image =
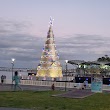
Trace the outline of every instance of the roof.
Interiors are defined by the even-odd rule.
[[[67,62],[73,65],[78,65],[85,62],[84,60],[70,60]]]
[[[78,60],[70,60],[67,62],[73,65],[85,64],[86,65],[100,65],[100,62],[94,61],[90,61]]]

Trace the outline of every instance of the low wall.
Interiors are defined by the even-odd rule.
[[[54,82],[55,87],[65,87],[65,83],[66,85],[66,87],[69,88],[73,88],[75,85],[75,83],[65,82],[67,83],[63,82],[59,82],[47,81],[40,81],[26,80],[22,80],[21,83],[23,85],[30,85],[43,86],[51,86]]]
[[[103,90],[105,90],[110,91],[110,85],[103,85]]]
[[[22,80],[21,83],[23,85],[29,85],[42,86],[46,86],[51,87],[51,86],[54,82],[55,87],[60,87],[65,88],[66,85],[66,88],[81,88],[82,87],[82,83],[78,84],[80,83],[66,82],[60,82],[46,81],[40,81],[26,80]],[[89,83],[87,88],[90,89],[90,85]]]

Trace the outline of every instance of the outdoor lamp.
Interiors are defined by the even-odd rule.
[[[66,77],[65,86],[65,92],[66,90],[67,83],[66,85],[67,81],[67,66],[68,60],[65,60],[66,66],[66,75],[65,73]]]
[[[12,86],[13,84],[13,71],[15,59],[13,58],[11,59],[12,69]]]

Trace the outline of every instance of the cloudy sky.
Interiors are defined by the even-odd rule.
[[[61,62],[63,66],[64,64],[64,60],[84,60],[89,61],[95,60],[99,57],[101,57],[105,55],[110,55],[110,4],[110,0],[0,0],[0,67],[4,66],[9,67],[11,66],[11,58],[15,58],[16,59],[15,64],[16,67],[30,67],[34,68],[38,65],[40,58],[43,46],[46,39],[48,29],[49,25],[49,18],[51,15],[54,19],[53,31],[54,33],[57,49],[59,53]]]

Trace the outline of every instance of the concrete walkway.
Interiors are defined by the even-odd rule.
[[[38,91],[46,91],[51,90],[51,87],[47,86],[41,86],[27,85],[20,85],[21,88],[25,91],[25,90]],[[12,87],[12,84],[3,84],[3,86],[0,82],[0,91],[13,91],[14,89],[13,90],[14,84]],[[62,87],[55,87],[55,91],[56,90],[64,91],[66,89]],[[71,88],[67,88],[68,92],[70,90],[74,90]],[[20,90],[18,87],[17,90]]]
[[[21,87],[23,90],[27,90],[38,91],[42,91],[51,90],[51,87],[49,87],[43,86],[45,87],[41,86],[37,86],[27,85],[21,85]],[[13,87],[14,89],[14,85],[10,84],[0,84],[0,91],[13,91],[14,90]],[[20,90],[18,87],[17,90]]]
[[[96,93],[91,92],[91,90],[84,89],[84,90],[79,89],[75,89],[71,91],[67,91],[66,93],[55,95],[51,95],[54,96],[67,98],[84,98],[92,95]]]
[[[26,109],[16,108],[12,108],[0,107],[0,110],[32,110],[30,109]]]

